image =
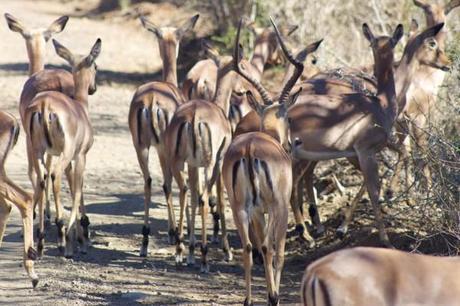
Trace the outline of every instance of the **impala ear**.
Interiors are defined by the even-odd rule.
[[[55,34],[59,33],[63,31],[65,27],[67,22],[68,22],[69,18],[68,16],[62,16],[53,22],[47,29],[44,33],[45,39],[47,41],[50,39],[53,34]]]
[[[362,30],[365,37],[371,44],[374,42],[375,38],[370,28],[367,23],[364,23],[362,26]]]
[[[53,39],[52,41],[56,52],[58,55],[59,56],[64,59],[72,66],[75,64],[75,58],[71,51],[69,50],[57,41],[58,40]]]
[[[417,20],[414,18],[413,17],[410,23],[409,32],[409,37],[413,37],[413,36],[418,33],[417,32],[419,27]]]
[[[191,31],[194,27],[200,15],[198,14],[194,16],[179,28],[175,31],[176,35],[177,38],[180,39],[189,31]]]
[[[22,36],[26,32],[26,28],[24,26],[20,21],[10,14],[6,13],[4,15],[7,22],[7,24],[10,30],[16,32],[20,33]]]
[[[398,24],[398,25],[395,30],[391,39],[391,40],[393,47],[395,47],[399,41],[403,36],[404,34],[404,30],[402,24]]]
[[[429,5],[424,1],[420,0],[415,0],[413,1],[416,6],[421,8],[424,9]]]
[[[87,66],[91,66],[100,54],[101,50],[101,45],[102,43],[100,38],[98,38],[91,50],[89,55],[85,59]]]
[[[162,31],[156,26],[151,22],[146,19],[143,15],[140,15],[139,17],[144,28],[145,28],[149,31],[150,31],[156,35],[158,39],[162,39],[163,35]]]
[[[252,109],[254,109],[259,116],[262,117],[264,110],[264,106],[257,102],[257,101],[251,91],[247,90],[246,95],[248,99],[249,105],[250,105]]]

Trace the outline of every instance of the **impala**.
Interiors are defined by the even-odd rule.
[[[450,258],[406,253],[401,251],[366,247],[358,247],[349,249],[337,251],[322,258],[309,265],[303,277],[301,289],[301,302],[306,306],[318,306],[322,305],[335,306],[361,306],[368,305],[379,306],[428,305],[451,306],[458,305],[460,297],[460,280],[458,276],[460,272],[460,261],[458,257]]]
[[[220,175],[222,159],[231,140],[231,128],[230,123],[226,116],[228,113],[231,93],[237,78],[236,74],[232,69],[231,63],[220,63],[216,94],[213,102],[202,100],[192,100],[178,107],[165,133],[165,140],[166,146],[169,150],[169,158],[170,172],[165,179],[166,188],[170,188],[173,176],[180,189],[180,214],[176,242],[176,263],[181,264],[183,255],[183,218],[187,194],[190,188],[192,213],[190,225],[189,254],[187,258],[187,264],[194,265],[194,252],[196,240],[194,230],[197,205],[199,205],[202,222],[201,271],[205,273],[209,271],[209,265],[207,261],[207,236],[206,229],[209,204],[209,194],[212,188],[216,183],[218,198],[218,210],[221,214],[223,248],[227,261],[233,257],[228,244],[225,222],[222,179]],[[185,180],[184,166],[186,162],[188,166],[188,173],[189,179],[187,184]],[[200,168],[204,168],[204,178],[199,173]],[[172,206],[172,202],[167,204]]]
[[[164,142],[164,133],[172,118],[177,107],[186,101],[178,87],[176,67],[180,41],[186,33],[193,29],[200,15],[196,15],[180,27],[157,27],[141,15],[140,19],[145,28],[155,34],[159,44],[160,55],[163,62],[163,81],[155,81],[140,86],[136,91],[131,102],[128,120],[133,142],[144,179],[144,224],[142,230],[143,238],[139,256],[147,256],[150,230],[149,219],[149,212],[151,200],[151,187],[152,181],[148,165],[150,147],[154,146],[157,152],[163,176],[164,178],[168,167],[167,149]],[[171,200],[171,187],[164,182],[163,189],[168,206],[169,242],[173,244],[176,233],[174,212]]]
[[[404,140],[409,133],[413,138],[413,144],[423,150],[428,149],[428,137],[426,132],[426,128],[431,117],[433,107],[436,103],[439,90],[448,69],[439,69],[436,66],[424,65],[417,74],[412,85],[409,89],[408,94],[408,102],[403,112],[404,117],[399,120],[402,123],[396,126],[399,137],[399,143],[401,146],[401,155],[398,161],[393,178],[390,183],[389,194],[390,197],[397,188],[399,174],[402,165],[400,161],[406,161],[409,148],[405,148]],[[453,0],[444,5],[435,3],[428,3],[431,1],[414,0],[414,4],[423,9],[426,19],[426,24],[428,28],[440,23],[445,23],[448,15],[453,9],[460,6],[460,0]],[[447,28],[445,28],[436,35],[436,39],[431,44],[431,49],[444,53],[446,45]],[[430,190],[431,185],[431,174],[430,169],[426,162],[421,161],[419,165],[426,180],[427,190]],[[405,162],[406,176],[406,185],[409,185],[408,181],[412,181],[408,168],[407,162]]]
[[[320,81],[312,80],[301,83],[303,88],[299,98],[299,102],[294,106],[297,110],[298,115],[294,115],[294,110],[290,108],[289,113],[297,130],[292,132],[307,136],[316,134],[322,145],[327,152],[336,146],[332,143],[333,136],[338,137],[339,133],[335,131],[334,125],[329,126],[329,121],[333,121],[340,116],[335,113],[332,101],[324,104],[315,103],[314,101],[328,100],[330,96],[333,101],[338,99],[331,96],[338,95],[344,102],[334,102],[339,110],[344,107],[343,120],[350,120],[347,116],[358,115],[359,111],[346,111],[347,100],[362,98],[365,100],[374,99],[366,93],[352,93],[356,90],[345,81],[325,79]],[[443,25],[438,25],[424,31],[409,41],[405,49],[403,58],[395,73],[395,83],[398,111],[404,108],[406,101],[406,92],[420,66],[429,65],[443,69],[449,65],[449,61],[439,49],[430,47],[434,35],[440,31]],[[303,167],[296,167],[297,171],[293,174],[297,183],[300,179],[301,174],[305,175],[307,183],[307,192],[310,202],[309,212],[319,233],[323,228],[320,222],[313,190],[313,171],[318,161],[323,159],[327,159],[326,154],[322,157],[316,157],[312,160],[302,161]],[[240,122],[237,132],[243,132],[256,129],[258,120],[256,113],[250,114]],[[352,212],[347,212],[345,223],[338,229],[339,234],[345,234]],[[363,184],[357,198],[352,201],[352,210],[365,190]],[[342,140],[340,146],[353,145],[351,139],[349,142]],[[353,165],[359,166],[359,162],[354,158],[349,158]],[[327,95],[313,95],[317,93],[323,93],[321,88],[325,89]],[[327,84],[327,87],[315,86],[316,83]],[[320,118],[316,123],[313,119],[316,113]],[[302,231],[303,224],[298,222],[298,230]],[[371,79],[364,81],[371,84]],[[305,104],[301,101],[310,101]],[[312,125],[307,127],[302,125]],[[383,145],[388,144],[384,141]]]
[[[248,99],[261,118],[260,132],[247,133],[235,138],[231,144],[224,158],[222,172],[237,229],[243,246],[243,255],[246,285],[246,298],[243,305],[252,305],[251,285],[252,251],[253,247],[250,240],[254,240],[263,257],[268,295],[268,304],[277,306],[279,302],[279,290],[281,275],[284,263],[284,256],[285,240],[288,222],[288,208],[292,184],[292,170],[291,159],[286,151],[290,150],[289,127],[287,110],[295,101],[295,95],[288,103],[288,94],[304,70],[302,62],[294,58],[285,47],[278,30],[272,20],[273,25],[281,46],[290,62],[295,65],[296,70],[281,92],[279,103],[274,105],[269,95],[256,78],[248,73],[244,66],[240,67],[239,42],[241,23],[238,27],[234,55],[234,69],[255,86],[259,91],[266,105],[264,106],[255,101],[251,94]],[[316,43],[305,52],[314,51],[320,43]],[[250,239],[250,224],[253,232],[254,239]],[[268,214],[268,223],[266,226],[264,214]]]
[[[89,120],[88,107],[88,92],[94,93],[96,89],[96,76],[97,68],[95,62],[101,51],[101,40],[98,39],[87,56],[78,56],[74,54],[55,40],[53,42],[57,54],[71,65],[75,85],[74,98],[71,98],[60,92],[54,91],[46,91],[38,94],[27,108],[25,114],[25,122],[27,134],[31,147],[33,162],[37,178],[34,196],[34,201],[39,203],[38,253],[42,256],[44,245],[44,230],[43,199],[46,182],[45,174],[51,177],[58,216],[62,216],[62,206],[60,202],[60,194],[61,176],[73,160],[75,164],[71,174],[73,184],[72,191],[72,209],[66,231],[62,219],[58,220],[58,225],[63,230],[58,232],[58,245],[61,252],[65,249],[65,257],[72,257],[75,234],[75,225],[80,212],[82,217],[77,225],[78,239],[81,245],[81,252],[85,253],[89,242],[89,219],[86,213],[83,198],[83,174],[86,163],[86,155],[93,143],[93,130]],[[45,153],[57,157],[53,164],[44,163]]]
[[[23,88],[20,99],[19,108],[20,117],[24,128],[25,126],[25,118],[24,116],[25,110],[30,104],[35,95],[39,92],[50,90],[60,91],[71,97],[74,91],[74,87],[72,74],[65,70],[61,69],[44,69],[46,53],[46,44],[53,35],[63,31],[69,18],[68,16],[63,16],[54,21],[48,28],[39,28],[31,29],[27,27],[20,21],[10,14],[6,13],[5,16],[8,26],[12,31],[17,32],[25,39],[29,61],[29,78],[26,82]],[[29,177],[35,189],[36,174],[33,169],[33,164],[30,149],[30,144],[27,142],[28,170]],[[50,219],[50,213],[49,192],[47,188],[46,193],[46,222],[48,223]],[[56,221],[60,218],[56,216]],[[70,181],[68,185],[72,185]]]
[[[19,135],[19,125],[16,119],[9,113],[1,111],[0,114],[0,247],[7,222],[13,205],[19,209],[22,218],[23,226],[24,249],[23,253],[24,267],[29,277],[32,281],[33,288],[35,288],[39,280],[34,270],[34,262],[37,258],[37,252],[34,248],[33,237],[33,209],[32,196],[17,185],[7,177],[5,166],[6,160],[9,154],[16,143]]]

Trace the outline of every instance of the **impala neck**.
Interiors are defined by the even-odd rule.
[[[229,113],[230,105],[230,101],[233,88],[235,75],[232,72],[232,63],[219,68],[216,89],[216,91],[214,99],[214,103],[221,107],[227,117],[228,117]]]
[[[393,72],[393,53],[391,53],[378,59],[375,66],[375,75],[377,79],[377,94],[379,98],[380,104],[383,109],[388,116],[392,123],[396,117],[398,113],[398,105],[396,100],[396,96],[395,83]]]
[[[164,82],[168,82],[178,87],[177,74],[177,52],[178,46],[176,42],[170,41],[164,41],[160,47],[162,50],[161,54],[163,66],[163,70],[162,72]]]
[[[395,72],[395,86],[397,97],[398,110],[397,114],[399,115],[405,108],[407,103],[407,92],[414,78],[418,71],[420,71],[418,62],[414,57],[410,60],[408,59],[406,53],[402,58]]]
[[[82,75],[78,73],[74,75],[74,81],[75,85],[74,94],[74,100],[79,101],[81,104],[85,106],[85,110],[87,110],[88,106],[88,93],[90,84],[90,80],[89,80]]]
[[[33,75],[33,74],[42,70],[44,70],[45,54],[46,49],[45,48],[45,43],[39,40],[31,39],[33,40],[27,40],[26,43],[27,50],[29,61],[29,76]]]

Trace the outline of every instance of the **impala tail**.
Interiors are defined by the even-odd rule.
[[[212,159],[213,149],[211,134],[211,130],[208,123],[199,121],[198,123],[193,117],[192,122],[186,122],[183,124],[183,128],[178,131],[186,134],[188,154],[189,158],[188,162],[190,162],[199,166],[203,166],[210,163]]]
[[[274,191],[272,180],[268,165],[265,161],[258,158],[249,157],[245,158],[244,157],[234,163],[232,177],[232,188],[235,199],[240,195],[246,195],[245,203],[249,204],[256,208],[260,202],[261,194],[267,195],[267,189],[272,195]]]
[[[34,143],[37,145],[40,143],[42,148],[45,150],[62,151],[64,144],[64,134],[63,129],[61,123],[57,114],[52,111],[49,107],[48,103],[45,101],[41,103],[40,110],[33,112],[30,121],[29,130],[32,141]]]
[[[137,132],[138,142],[141,143],[145,142],[149,144],[151,139],[154,145],[158,145],[161,141],[164,133],[168,124],[168,117],[165,111],[157,105],[150,108],[144,107],[139,109],[137,115]]]

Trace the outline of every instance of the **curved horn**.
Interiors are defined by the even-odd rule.
[[[244,67],[240,68],[241,55],[240,50],[241,45],[240,44],[240,35],[241,27],[244,19],[240,19],[237,31],[233,55],[233,59],[234,67],[235,71],[239,74],[255,87],[260,94],[264,102],[264,104],[268,105],[273,104],[273,102],[267,90],[253,77],[247,73],[244,69]]]
[[[290,92],[293,87],[302,74],[304,67],[303,62],[299,61],[293,57],[292,53],[288,49],[285,44],[277,27],[271,16],[270,20],[273,26],[280,46],[287,59],[295,66],[295,72],[285,85],[280,95],[279,102],[281,104],[286,103]]]

